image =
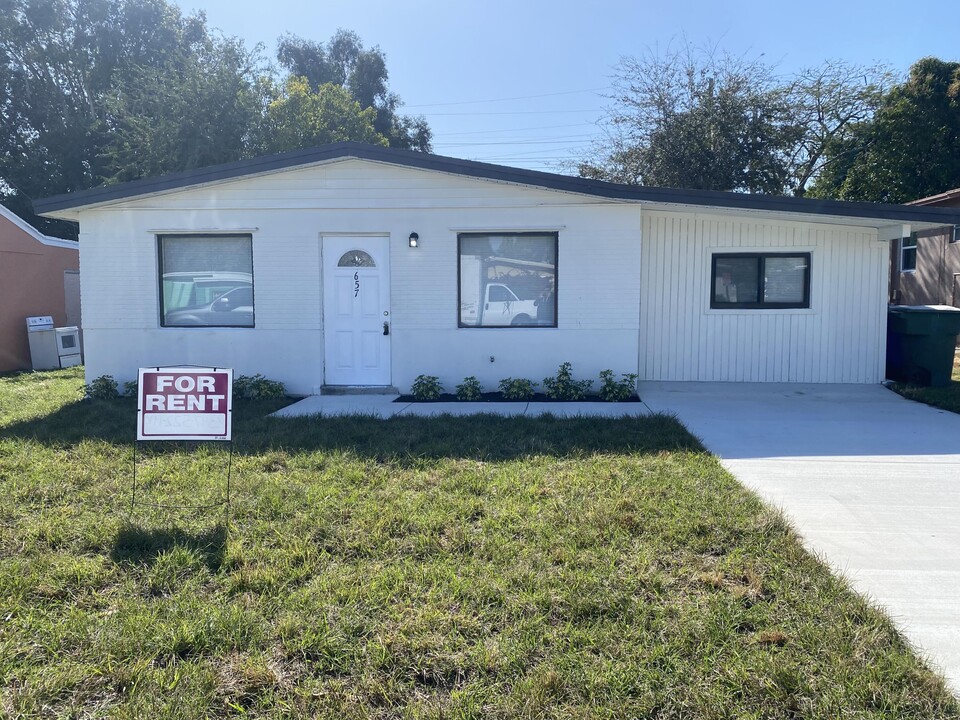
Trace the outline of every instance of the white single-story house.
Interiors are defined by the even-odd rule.
[[[219,366],[283,381],[292,394],[315,394],[336,386],[409,389],[418,374],[437,375],[448,390],[471,374],[492,390],[506,376],[539,380],[571,361],[576,377],[596,377],[602,369],[637,373],[641,381],[698,381],[876,383],[884,378],[889,242],[929,228],[960,223],[960,210],[628,186],[353,143],[340,143],[37,200],[37,213],[79,222],[87,380],[109,373],[120,381],[136,378],[137,367],[188,364]]]

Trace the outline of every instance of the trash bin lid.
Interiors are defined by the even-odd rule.
[[[944,305],[894,305],[889,307],[889,311],[900,312],[933,312],[960,313],[960,308],[952,306]]]
[[[890,306],[888,312],[888,327],[889,331],[911,335],[960,335],[960,308],[941,305],[919,305],[917,306]]]

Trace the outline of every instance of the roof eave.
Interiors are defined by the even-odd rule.
[[[960,224],[960,208],[938,208],[757,195],[742,193],[633,186],[452,158],[429,154],[350,142],[346,142],[251,159],[82,191],[34,201],[35,212],[45,216],[76,220],[80,209],[231,180],[349,159],[364,160],[578,194],[614,201],[643,202],[827,216],[897,222],[928,224],[932,227]]]

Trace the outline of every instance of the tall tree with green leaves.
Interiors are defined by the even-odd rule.
[[[106,123],[110,130],[109,139],[101,151],[106,164],[102,172],[107,182],[122,182],[142,177],[233,161],[248,155],[251,134],[260,121],[266,99],[261,61],[256,51],[248,51],[239,39],[214,36],[199,28],[191,37],[181,37],[152,65],[137,64],[124,68],[123,79],[105,100]]]
[[[253,141],[255,151],[259,154],[273,153],[347,140],[386,146],[389,141],[375,129],[376,112],[373,108],[362,109],[359,102],[342,86],[328,82],[313,91],[304,77],[290,76],[279,95],[269,103],[261,125]]]
[[[5,0],[0,24],[0,200],[45,231],[69,235],[73,228],[32,215],[31,199],[154,174],[236,159],[245,153],[244,139],[260,112],[255,94],[255,58],[239,41],[216,37],[208,31],[203,14],[186,16],[164,0]]]
[[[378,47],[364,48],[357,33],[341,29],[336,32],[326,44],[307,40],[292,34],[285,35],[279,40],[277,57],[280,64],[292,76],[304,77],[314,93],[327,83],[345,88],[364,110],[371,109],[375,112],[374,126],[379,134],[386,138],[391,147],[430,152],[431,132],[423,117],[399,115],[400,98],[389,90],[386,57]]]
[[[364,49],[356,34],[340,30],[326,45],[288,36],[280,42],[281,78],[266,67],[258,48],[248,49],[241,40],[211,32],[202,13],[185,15],[167,0],[0,0],[0,201],[48,233],[69,236],[76,231],[72,225],[33,216],[31,199],[117,182],[237,160],[263,152],[278,152],[345,139],[429,151],[430,131],[423,119],[398,115],[399,99],[388,90],[385,56],[378,48]]]
[[[906,81],[893,87],[883,98],[881,105],[873,117],[857,125],[851,135],[833,140],[826,149],[827,163],[811,191],[810,195],[850,200],[901,203],[960,187],[960,64],[926,57],[913,65]]]

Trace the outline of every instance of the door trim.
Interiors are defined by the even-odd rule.
[[[337,252],[329,253],[328,241],[332,239],[356,239],[359,246],[365,240],[383,240],[382,276],[387,283],[388,291],[385,300],[386,308],[389,314],[391,337],[393,333],[391,246],[391,236],[389,232],[345,232],[323,231],[317,234],[320,242],[320,315],[323,345],[323,352],[321,357],[323,382],[321,392],[327,394],[354,390],[358,392],[373,391],[388,389],[393,390],[392,382],[393,376],[393,344],[392,337],[388,345],[386,355],[386,382],[366,383],[330,383],[328,376],[327,359],[329,331],[326,319],[327,307],[326,283],[327,261],[336,263],[341,255]]]

